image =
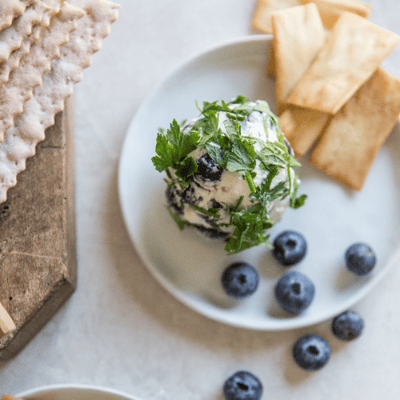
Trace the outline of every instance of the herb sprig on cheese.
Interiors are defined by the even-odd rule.
[[[252,102],[243,96],[239,96],[229,103],[223,102],[204,102],[202,107],[197,106],[201,114],[200,118],[188,124],[184,121],[180,124],[174,119],[167,130],[160,129],[157,136],[156,155],[151,159],[157,171],[166,171],[169,188],[175,185],[183,190],[192,182],[199,165],[190,153],[199,148],[204,148],[210,157],[224,170],[238,173],[248,184],[251,202],[251,207],[242,207],[243,196],[234,204],[223,204],[229,213],[229,221],[219,222],[219,209],[206,209],[193,204],[188,205],[196,211],[204,215],[210,225],[217,229],[224,227],[233,230],[227,241],[226,250],[230,253],[235,253],[259,244],[270,245],[269,235],[265,232],[274,225],[268,213],[274,200],[288,198],[291,208],[297,208],[304,204],[306,196],[297,196],[299,179],[293,169],[300,166],[299,162],[290,154],[279,126],[277,117],[271,112],[267,103],[263,101]],[[265,133],[273,130],[276,137],[272,140],[265,140],[245,134],[242,128],[242,122],[257,110],[261,114]],[[175,214],[173,216],[180,229],[192,224]],[[285,179],[275,179],[282,170],[286,170]],[[261,173],[261,181],[255,177]]]

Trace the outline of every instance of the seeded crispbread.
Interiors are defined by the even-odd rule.
[[[24,38],[31,34],[33,26],[40,23],[43,17],[44,11],[51,9],[43,2],[38,0],[38,2],[27,8],[25,12],[20,16],[16,18],[10,26],[0,31],[0,63],[5,61],[13,51],[19,48]]]
[[[6,61],[2,62],[0,65],[0,84],[6,82],[9,78],[11,72],[18,67],[21,60],[24,56],[28,54],[33,43],[37,41],[40,35],[42,28],[49,26],[51,18],[60,11],[61,4],[64,0],[44,0],[44,2],[49,8],[44,12],[41,20],[39,24],[34,26],[30,35],[24,38],[22,42],[20,47],[12,52]]]
[[[67,2],[64,2],[59,13],[52,19],[50,25],[42,30],[39,38],[36,43],[32,46],[30,52],[22,58],[19,67],[12,72],[7,82],[0,86],[0,140],[3,137],[5,130],[12,126],[14,117],[22,112],[24,103],[33,96],[33,89],[41,83],[43,74],[50,70],[51,66],[51,60],[60,55],[60,46],[68,41],[70,32],[77,28],[77,20],[85,14],[80,8],[71,5]]]
[[[299,106],[318,110],[327,113],[334,114],[351,98],[364,82],[370,78],[376,70],[381,62],[400,42],[400,37],[396,34],[373,23],[353,13],[344,12],[338,20],[317,56],[314,62],[301,79],[288,98],[287,102]]]
[[[356,190],[361,190],[369,170],[377,153],[397,122],[400,111],[400,80],[380,67],[373,75],[359,90],[356,94],[331,120],[311,154],[310,162],[328,174]]]
[[[6,200],[7,190],[16,184],[18,173],[25,169],[26,158],[34,155],[37,143],[44,139],[45,131],[48,127],[54,124],[55,115],[63,109],[65,99],[73,93],[73,85],[82,80],[82,71],[91,64],[92,55],[101,48],[101,40],[109,34],[111,25],[118,17],[118,5],[104,0],[77,0],[72,3],[82,6],[85,11],[85,15],[79,19],[77,29],[71,33],[69,42],[61,46],[61,55],[52,61],[52,69],[43,76],[42,84],[35,88],[33,97],[24,104],[24,112],[15,119],[14,125],[6,131],[3,142],[0,143],[0,203]]]
[[[0,30],[12,24],[13,19],[17,17],[23,13],[28,6],[36,2],[36,0],[4,0],[0,2]]]

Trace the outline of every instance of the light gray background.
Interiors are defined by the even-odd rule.
[[[400,302],[400,268],[393,269],[373,291],[355,307],[366,319],[365,334],[352,344],[341,343],[331,335],[327,323],[291,332],[266,333],[234,328],[209,320],[182,305],[160,287],[138,258],[126,232],[119,207],[117,189],[117,165],[125,133],[137,107],[149,91],[169,72],[181,62],[194,54],[220,42],[255,33],[250,25],[255,8],[255,0],[119,0],[122,7],[119,20],[113,25],[111,34],[104,42],[103,49],[95,55],[92,67],[84,72],[85,80],[76,87],[75,104],[76,133],[75,138],[79,283],[77,291],[61,310],[20,354],[9,362],[0,364],[0,391],[12,394],[47,384],[75,383],[99,385],[120,390],[145,400],[172,399],[222,399],[221,388],[225,379],[238,369],[250,369],[263,381],[265,389],[264,399],[383,399],[400,399],[400,383],[398,377],[400,366],[400,317],[398,309]],[[329,365],[319,372],[311,373],[300,370],[291,359],[291,346],[299,336],[309,332],[320,332],[330,341],[334,352]],[[399,34],[400,3],[396,0],[373,0],[372,21]],[[382,65],[400,77],[400,45]]]

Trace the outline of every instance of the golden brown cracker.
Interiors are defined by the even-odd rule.
[[[278,115],[283,111],[283,106],[290,92],[296,85],[300,79],[310,66],[324,43],[325,35],[325,31],[320,18],[318,10],[315,4],[311,3],[303,6],[294,7],[272,13],[272,23],[274,38],[275,73],[276,79],[276,96]]]
[[[274,47],[274,37],[271,42],[269,53],[268,63],[267,68],[267,75],[271,77],[271,78],[275,78],[276,76],[276,61]]]
[[[253,17],[252,24],[254,28],[266,33],[272,33],[271,14],[276,11],[296,6],[301,5],[300,0],[258,0],[255,12]]]
[[[294,106],[288,106],[280,116],[279,118],[280,126],[285,136],[290,143],[295,153],[296,157],[301,157],[309,150],[322,131],[329,119],[329,114],[324,113],[314,110],[302,108]]]
[[[296,87],[291,93],[287,102],[298,106],[314,109],[331,114],[335,114],[354,94],[365,81],[370,78],[381,62],[395,47],[400,41],[400,37],[394,33],[378,26],[356,14],[344,12],[327,38],[315,61],[301,79]]]
[[[379,68],[373,75],[331,120],[316,146],[311,153],[310,162],[333,177],[356,190],[361,189],[377,153],[397,122],[400,111],[400,79]]]
[[[331,30],[341,15],[345,11],[354,13],[364,18],[368,18],[372,7],[370,4],[355,0],[300,0],[303,4],[315,3],[319,10],[324,27]]]

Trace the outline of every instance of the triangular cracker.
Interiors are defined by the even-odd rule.
[[[86,13],[78,22],[78,28],[70,35],[70,41],[62,46],[60,57],[53,60],[52,69],[43,76],[42,84],[35,88],[33,97],[25,103],[24,112],[15,119],[14,125],[7,130],[3,140],[0,144],[0,203],[6,200],[7,190],[16,184],[17,174],[25,168],[26,158],[34,155],[37,143],[44,139],[45,130],[54,123],[55,115],[63,109],[65,99],[73,93],[73,85],[81,80],[83,69],[88,67],[91,63],[92,55],[101,48],[101,40],[109,34],[111,25],[118,17],[118,5],[104,0],[76,0],[73,4],[81,4]]]

